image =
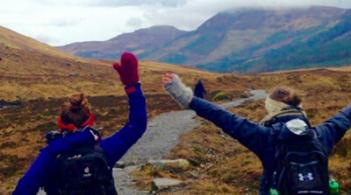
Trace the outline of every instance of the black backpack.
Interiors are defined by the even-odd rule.
[[[276,169],[274,173],[274,185],[280,195],[297,195],[295,194],[312,195],[329,194],[329,188],[328,155],[318,138],[316,132],[312,129],[307,129],[309,136],[301,136],[293,135],[294,139],[284,140],[275,139],[275,149]]]
[[[57,194],[68,195],[117,195],[112,174],[112,168],[108,166],[106,159],[105,154],[102,148],[97,144],[93,145],[85,145],[78,148],[72,151],[65,153],[61,154],[57,157],[56,168],[57,166],[56,175],[56,180],[55,185],[57,189]]]

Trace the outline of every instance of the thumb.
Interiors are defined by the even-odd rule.
[[[121,68],[121,67],[120,63],[117,62],[113,64],[113,68],[117,71],[119,72]]]

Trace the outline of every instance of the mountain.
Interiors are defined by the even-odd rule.
[[[176,34],[162,44],[158,41],[157,48],[148,46],[137,49],[144,59],[156,60],[169,63],[184,64],[212,71],[227,72],[262,72],[311,67],[337,66],[351,63],[350,43],[351,37],[350,10],[332,7],[320,6],[312,6],[310,7],[256,8],[241,8],[219,13],[209,19],[193,31]],[[98,57],[93,55],[86,55],[86,53],[94,53],[93,50],[86,51],[83,47],[77,47],[69,53],[85,57]],[[124,50],[129,48],[123,47],[114,47],[115,50]],[[143,40],[142,35],[136,35],[135,33],[131,33]],[[104,55],[108,57],[109,53],[99,54],[100,57]],[[114,38],[122,40],[123,35]],[[132,41],[128,44],[136,44]],[[114,50],[110,47],[109,51]]]
[[[121,52],[126,51],[132,51],[138,55],[142,55],[148,50],[154,50],[159,48],[170,41],[179,36],[180,36],[186,32],[179,30],[174,27],[170,26],[154,26],[154,27],[137,30],[137,31],[130,33],[123,34],[106,41],[97,41],[77,43],[73,43],[59,48],[64,51],[83,57],[93,58],[108,59],[113,59],[117,56],[119,56]]]
[[[262,40],[253,44],[244,46],[237,50],[232,50],[230,54],[214,61],[197,63],[197,66],[209,70],[251,72],[266,72],[280,70],[317,67],[346,65],[351,63],[351,19],[351,11],[338,9],[314,7],[303,12],[292,15],[285,13],[283,18],[291,18],[281,23],[281,27],[274,30],[265,28],[261,29],[256,29],[255,33],[261,32],[260,36],[251,37],[247,40],[253,40],[258,37],[263,36]],[[267,22],[267,18],[261,20]],[[276,20],[274,24],[278,24]]]

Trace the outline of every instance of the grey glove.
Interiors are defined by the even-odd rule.
[[[173,78],[171,82],[166,84],[164,86],[166,90],[175,101],[183,108],[188,108],[190,103],[191,102],[193,97],[193,93],[192,89],[183,84],[178,75],[174,74],[173,73]]]

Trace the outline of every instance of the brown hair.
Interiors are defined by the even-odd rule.
[[[90,111],[89,104],[88,100],[83,93],[79,93],[81,94],[75,94],[70,97],[68,102],[65,102],[61,107],[61,113],[60,115],[63,123],[66,124],[73,124],[77,127],[81,127],[82,124],[88,119],[90,115]]]
[[[284,86],[277,86],[279,87],[275,87],[271,92],[269,96],[271,99],[285,103],[289,105],[295,106],[299,106],[301,104],[302,100],[299,94],[294,90],[288,87]]]

